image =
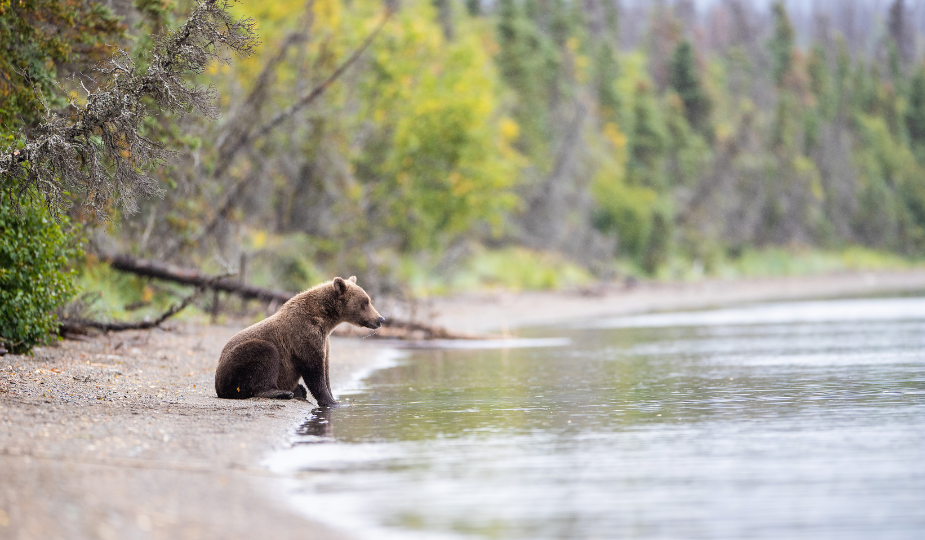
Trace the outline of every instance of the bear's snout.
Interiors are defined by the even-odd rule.
[[[377,329],[381,328],[382,325],[385,320],[385,318],[381,316],[379,316],[377,320],[373,322],[368,323],[368,327],[372,329]]]

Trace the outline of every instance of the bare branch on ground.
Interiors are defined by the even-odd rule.
[[[177,283],[199,287],[206,286],[211,289],[234,294],[246,299],[254,299],[271,302],[275,301],[281,304],[290,299],[295,294],[290,292],[266,289],[245,284],[227,277],[215,277],[195,269],[181,267],[167,263],[125,255],[103,256],[104,261],[109,263],[112,268],[142,276],[170,281]]]
[[[83,334],[88,329],[101,330],[105,332],[133,330],[144,330],[158,327],[167,320],[180,312],[187,307],[216,281],[229,277],[229,275],[222,275],[213,277],[196,288],[194,292],[184,298],[180,302],[173,305],[156,319],[152,320],[125,322],[107,322],[84,319],[65,320],[59,324],[59,333],[63,335],[68,334]]]
[[[280,306],[298,293],[267,289],[245,284],[224,276],[210,276],[197,270],[145,259],[141,259],[127,255],[114,255],[102,258],[114,269],[156,279],[160,279],[198,287],[197,291],[211,289],[234,294],[246,299],[256,299]],[[480,339],[486,337],[453,332],[441,327],[405,320],[387,319],[384,324],[384,330],[374,335],[382,338],[423,339]],[[345,335],[361,337],[368,337],[369,331],[365,330],[361,332],[344,329],[338,331],[338,335]]]

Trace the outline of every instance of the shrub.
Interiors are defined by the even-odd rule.
[[[81,248],[66,233],[68,219],[61,215],[57,224],[43,204],[33,205],[21,204],[19,213],[0,200],[0,338],[14,354],[28,353],[35,345],[46,341],[49,335],[56,330],[57,322],[54,310],[71,299],[76,291],[76,272],[67,268],[68,260],[81,255]]]

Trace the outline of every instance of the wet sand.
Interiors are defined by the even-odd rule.
[[[285,445],[292,430],[311,413],[311,402],[253,399],[240,402],[216,399],[213,386],[214,367],[223,344],[244,324],[208,325],[168,323],[169,331],[119,333],[37,349],[33,357],[7,355],[0,360],[0,539],[61,538],[89,539],[178,538],[344,538],[341,534],[300,518],[279,490],[279,480],[261,466],[261,459],[274,449]],[[642,285],[633,288],[607,287],[572,293],[490,294],[432,301],[435,322],[457,331],[507,333],[517,327],[649,311],[699,308],[757,301],[925,291],[925,271],[851,274],[793,279],[773,279],[674,285]],[[337,338],[332,345],[332,382],[336,393],[376,363],[388,342]]]

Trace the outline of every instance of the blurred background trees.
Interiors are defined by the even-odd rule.
[[[83,212],[78,197],[69,213],[90,240],[88,260],[80,268],[87,286],[118,287],[131,304],[151,296],[147,282],[115,277],[94,263],[93,254],[119,252],[222,272],[237,271],[243,280],[294,291],[335,275],[355,274],[375,294],[420,295],[494,285],[553,287],[628,276],[684,279],[701,275],[759,271],[763,252],[770,267],[803,253],[813,269],[921,258],[925,249],[925,66],[922,54],[925,2],[840,0],[810,2],[566,0],[402,0],[363,54],[320,94],[313,94],[381,24],[386,5],[378,0],[282,0],[234,5],[234,16],[255,18],[262,43],[255,56],[227,65],[214,65],[192,82],[212,84],[222,97],[218,121],[172,113],[146,123],[145,132],[179,154],[152,171],[165,195],[141,200],[134,215],[113,206],[114,220],[101,222]],[[116,0],[104,4],[19,1],[5,4],[0,29],[11,53],[0,59],[0,126],[13,147],[41,118],[40,97],[53,109],[66,105],[57,82],[105,56],[106,44],[123,43],[140,59],[154,37],[180,23],[196,4],[188,1]],[[36,30],[58,25],[54,40]]]

